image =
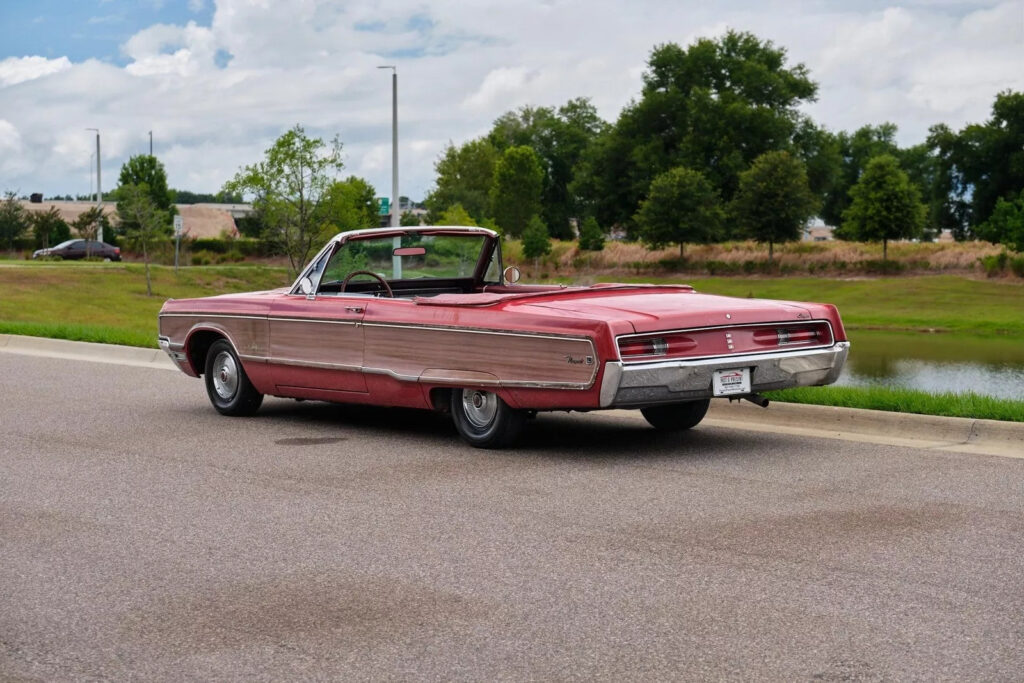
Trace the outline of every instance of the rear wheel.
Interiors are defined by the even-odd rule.
[[[456,428],[462,438],[471,445],[481,448],[501,448],[511,444],[521,432],[526,416],[522,411],[511,409],[496,393],[474,389],[457,389],[452,391],[450,408]]]
[[[665,405],[654,406],[641,409],[644,418],[656,429],[664,431],[681,431],[689,429],[697,425],[704,417],[709,407],[710,399],[703,399],[694,401]]]
[[[262,404],[263,396],[252,385],[230,343],[223,339],[219,339],[211,344],[206,357],[205,374],[205,382],[209,398],[214,408],[222,414],[232,416],[246,416],[254,414]]]

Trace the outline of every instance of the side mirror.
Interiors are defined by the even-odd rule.
[[[312,295],[313,291],[313,286],[311,280],[307,277],[303,277],[299,283],[299,289],[301,293],[307,296]]]
[[[503,273],[503,279],[508,284],[515,284],[521,279],[521,272],[519,268],[515,266],[508,266]]]

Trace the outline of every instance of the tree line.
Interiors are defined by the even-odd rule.
[[[895,124],[867,125],[851,133],[828,131],[799,110],[816,99],[818,87],[803,64],[789,65],[785,50],[750,33],[730,31],[718,39],[700,39],[685,48],[673,43],[655,46],[650,55],[639,95],[611,123],[603,121],[587,98],[574,99],[559,108],[527,106],[499,117],[488,134],[459,145],[449,144],[435,164],[436,183],[425,202],[434,223],[453,210],[465,212],[476,224],[493,226],[512,236],[526,238],[528,228],[562,239],[571,238],[577,225],[584,240],[614,228],[656,247],[678,243],[682,257],[685,245],[748,237],[769,245],[799,238],[808,219],[816,215],[837,229],[837,238],[882,242],[910,238],[932,239],[946,228],[959,240],[981,238],[1024,250],[1024,94],[1008,91],[996,96],[990,120],[954,131],[944,124],[933,125],[926,141],[904,149],[897,145]]]

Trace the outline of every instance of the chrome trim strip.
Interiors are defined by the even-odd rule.
[[[784,321],[718,325],[712,326],[659,330],[650,332],[626,334],[615,337],[615,348],[619,356],[619,360],[630,366],[645,364],[669,362],[690,361],[709,359],[740,357],[727,355],[711,356],[685,356],[670,358],[634,361],[626,361],[621,358],[620,341],[624,339],[655,336],[691,332],[749,327],[776,326],[790,326],[805,325],[813,323],[825,323],[828,327],[832,342],[813,346],[800,346],[798,350],[830,348],[837,344],[831,323],[826,319],[810,319],[802,321]],[[776,353],[776,351],[767,351],[763,352],[747,352],[742,355],[752,355],[763,356],[767,354]]]
[[[364,320],[362,324],[365,327],[376,327],[406,329],[421,329],[441,331],[506,336],[524,337],[542,339],[577,341],[586,341],[591,345],[591,352],[595,352],[592,338],[585,335],[560,335],[538,332],[503,330],[494,330],[483,328],[405,323],[386,323],[368,322]]]
[[[226,314],[198,312],[192,312],[188,313],[160,313],[158,317],[189,317],[212,318],[244,319],[263,320],[267,320],[269,316],[265,315]]]
[[[312,318],[290,317],[269,317],[267,321],[280,322],[318,323],[327,324],[332,324],[351,325],[356,326],[361,324],[361,318],[355,319],[332,319]]]

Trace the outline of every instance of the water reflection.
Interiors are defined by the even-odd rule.
[[[1024,343],[1015,339],[983,339],[936,334],[851,331],[851,353],[838,384],[852,386],[885,386],[918,389],[931,392],[969,392],[1009,399],[1024,399]]]

